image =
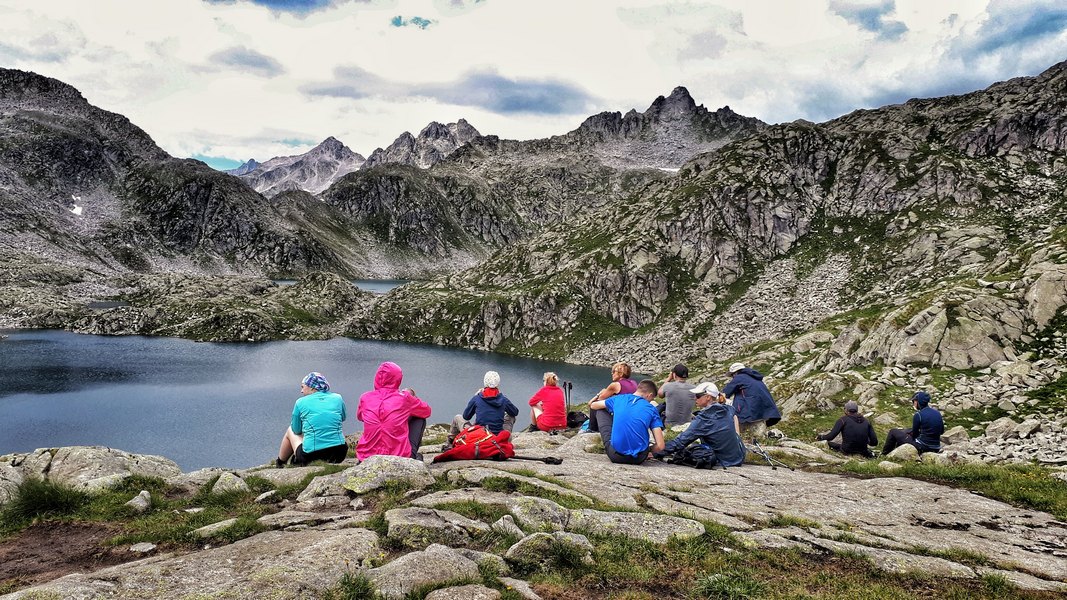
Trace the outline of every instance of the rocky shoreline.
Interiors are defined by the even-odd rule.
[[[551,436],[541,433],[518,433],[514,439],[521,455],[563,457],[561,466],[531,461],[466,461],[436,464],[394,457],[376,457],[357,465],[352,459],[329,473],[321,467],[181,470],[170,460],[99,447],[54,448],[0,457],[0,504],[10,502],[22,481],[32,477],[98,493],[133,477],[163,480],[168,494],[209,499],[269,487],[253,499],[263,512],[242,540],[225,543],[240,519],[223,519],[188,532],[196,548],[169,550],[152,543],[129,544],[130,562],[92,572],[71,574],[2,596],[6,599],[56,597],[187,598],[192,594],[238,598],[317,597],[346,577],[368,581],[384,598],[400,598],[414,591],[434,589],[426,598],[540,598],[538,590],[558,598],[537,574],[562,548],[578,562],[589,561],[603,534],[657,546],[701,539],[722,528],[719,553],[792,549],[809,556],[858,556],[890,574],[922,573],[949,581],[997,578],[1018,589],[1067,593],[1067,525],[1048,514],[1014,507],[961,490],[898,477],[866,479],[817,472],[776,470],[753,464],[727,470],[704,471],[653,462],[645,466],[608,465],[605,455],[596,453],[597,435]],[[786,439],[776,451],[817,464],[841,461],[814,447]],[[131,514],[151,514],[163,500],[144,489],[126,503]],[[278,498],[284,486],[301,488],[292,498]],[[390,494],[391,504],[382,504],[382,492]]]

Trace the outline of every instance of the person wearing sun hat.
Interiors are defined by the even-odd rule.
[[[765,436],[767,426],[772,426],[781,420],[781,415],[767,385],[763,381],[764,375],[753,369],[746,367],[743,363],[735,362],[729,368],[730,381],[723,387],[722,392],[727,398],[732,398],[732,404],[737,414],[744,439],[758,439]]]
[[[346,458],[348,450],[341,425],[347,416],[343,399],[339,394],[330,392],[330,384],[320,372],[310,372],[301,382],[301,397],[295,403],[289,427],[283,437],[275,463],[276,467],[283,467],[291,458],[293,464],[302,466],[317,460],[333,463],[340,463]]]
[[[878,442],[877,435],[870,421],[860,414],[858,404],[850,400],[844,404],[844,415],[839,418],[829,432],[817,435],[816,440],[832,440],[840,434],[842,439],[840,443],[830,441],[828,446],[832,449],[847,455],[859,455],[868,458],[874,457],[867,446],[877,446]]]
[[[924,391],[918,391],[911,398],[916,411],[913,416],[911,430],[896,428],[890,430],[887,435],[887,439],[882,451],[882,455],[887,455],[902,444],[912,444],[920,454],[927,452],[941,452],[940,438],[944,431],[944,422],[941,413],[930,405],[931,399],[930,394]]]

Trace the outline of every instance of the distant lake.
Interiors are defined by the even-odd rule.
[[[447,423],[480,388],[485,370],[499,371],[502,390],[520,410],[517,428],[529,426],[528,400],[541,386],[544,371],[552,371],[573,384],[572,403],[585,402],[609,382],[611,370],[444,347],[340,338],[326,341],[287,341],[260,343],[199,343],[180,339],[136,336],[107,337],[75,334],[61,331],[16,330],[0,341],[0,454],[69,445],[104,445],[136,453],[165,455],[187,471],[208,466],[243,468],[273,461],[299,391],[301,378],[310,371],[321,371],[345,399],[349,417],[344,426],[346,435],[362,429],[355,417],[359,395],[371,389],[378,364],[388,359],[404,368],[403,387],[410,387],[434,408],[430,423]]]
[[[377,294],[383,294],[395,288],[410,282],[412,280],[396,279],[357,279],[350,281],[357,287],[365,291]],[[289,286],[295,284],[297,280],[289,279],[273,280],[275,284],[282,286]]]

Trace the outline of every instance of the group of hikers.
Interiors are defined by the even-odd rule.
[[[738,362],[728,367],[729,380],[721,390],[712,381],[691,385],[687,365],[676,365],[661,386],[651,379],[633,381],[629,364],[619,362],[612,367],[612,381],[588,402],[589,414],[569,413],[565,395],[555,372],[544,373],[542,387],[529,399],[531,430],[557,433],[575,422],[575,416],[583,417],[582,428],[600,435],[608,459],[614,463],[641,464],[650,458],[700,468],[739,466],[748,452],[743,439],[761,439],[782,417],[761,373]],[[419,450],[432,408],[408,388],[401,389],[402,369],[393,362],[381,363],[374,378],[374,389],[360,396],[356,417],[365,426],[356,446],[356,458],[360,461],[379,454],[423,459]],[[342,396],[332,392],[324,375],[313,371],[301,381],[301,397],[295,402],[290,425],[282,439],[275,465],[304,465],[317,460],[338,464],[349,451],[340,426],[347,416]],[[520,409],[500,391],[500,374],[490,370],[483,376],[483,386],[468,402],[464,410],[452,420],[443,455],[466,441],[467,433],[476,428],[498,447],[492,436],[501,436],[505,443],[514,427]],[[902,444],[912,444],[920,453],[940,451],[940,437],[945,427],[940,413],[930,406],[930,394],[920,391],[911,398],[916,411],[911,430],[891,429],[882,452],[887,454]],[[817,434],[817,440],[833,440],[840,435],[842,442],[829,442],[833,451],[871,457],[870,447],[878,444],[876,433],[854,401],[844,403],[845,413],[829,432]],[[672,441],[665,442],[664,429],[685,424],[689,425]]]

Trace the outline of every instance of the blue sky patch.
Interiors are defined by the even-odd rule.
[[[873,4],[866,2],[857,2],[850,0],[831,0],[829,7],[832,12],[843,18],[848,22],[870,32],[878,34],[880,38],[895,40],[908,31],[907,27],[902,22],[888,18],[888,15],[896,10],[895,0],[886,0]]]
[[[190,157],[197,160],[198,160],[217,170],[224,170],[235,169],[240,166],[245,162],[224,157],[213,157],[200,154],[195,154]]]
[[[435,21],[417,16],[406,19],[398,15],[391,19],[390,24],[394,27],[402,27],[413,26],[423,30],[436,23]]]

